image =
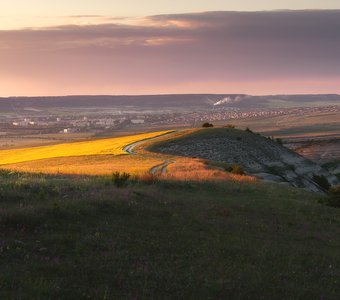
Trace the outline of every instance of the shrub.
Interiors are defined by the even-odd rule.
[[[329,196],[327,200],[327,204],[334,207],[340,207],[340,185],[336,185],[338,186],[331,187],[329,190]]]
[[[229,167],[226,170],[233,174],[244,175],[244,171],[243,168],[239,165],[233,165]]]
[[[112,178],[111,178],[113,183],[118,187],[122,187],[126,185],[131,175],[130,174],[125,172],[121,173],[117,171],[112,174]]]
[[[213,127],[214,127],[213,124],[206,122],[207,123],[203,123],[202,127],[206,128]]]
[[[236,127],[232,124],[228,124],[223,127],[233,129]]]
[[[326,177],[323,175],[313,175],[313,178],[312,178],[314,182],[318,184],[320,187],[326,191],[328,191],[329,190],[331,186],[328,181]]]
[[[283,142],[281,138],[276,138],[276,142],[281,145],[283,145]]]
[[[249,129],[251,128],[247,127],[246,127],[245,131],[251,133],[253,133],[253,131]]]

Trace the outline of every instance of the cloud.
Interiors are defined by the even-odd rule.
[[[37,28],[30,28],[19,30],[0,31],[0,43],[13,43],[13,48],[20,42],[51,41],[52,45],[61,41],[88,41],[91,45],[95,39],[119,38],[122,44],[126,44],[123,40],[136,40],[138,45],[141,40],[149,40],[154,38],[175,39],[183,40],[187,38],[204,44],[212,41],[221,46],[237,42],[273,45],[277,43],[291,45],[298,42],[310,44],[324,42],[340,44],[340,10],[316,11],[285,11],[263,12],[215,12],[188,14],[151,16],[143,19],[136,25],[120,24],[116,18],[112,19],[115,23],[92,25],[67,25],[57,27]],[[95,16],[74,16],[69,18],[90,18],[107,17]]]
[[[133,86],[137,83],[150,89],[162,86],[185,85],[194,82],[219,82],[224,83],[228,92],[228,85],[245,82],[282,80],[323,81],[340,77],[340,10],[310,10],[304,11],[234,12],[215,12],[151,16],[133,21],[128,24],[115,19],[106,24],[74,25],[16,30],[0,31],[0,78],[6,78],[6,74],[12,78],[31,76],[37,82],[42,78],[46,81],[74,82],[74,86],[94,83],[99,92],[101,86]],[[75,16],[79,18],[96,18],[99,16]]]

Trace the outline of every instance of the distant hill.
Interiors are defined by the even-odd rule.
[[[222,107],[229,108],[227,107],[242,108],[279,108],[307,106],[315,106],[340,105],[340,95],[335,94],[323,95],[278,95],[256,96],[241,94],[183,94],[181,95],[175,94],[173,95],[152,95],[130,96],[71,96],[49,97],[20,97],[0,98],[0,110],[5,111],[14,111],[22,109],[26,107],[43,109],[57,107],[55,108],[66,107],[82,108],[101,107],[124,107],[149,108],[159,109],[166,108],[192,108],[192,107],[204,109]]]
[[[184,94],[186,95],[152,95],[130,96],[72,96],[50,97],[22,97],[0,98],[0,109],[20,108],[25,106],[41,108],[56,107],[75,107],[79,108],[94,107],[101,107],[124,106],[152,108],[175,107],[210,107],[221,98],[229,96],[232,97],[244,96],[242,95],[210,95],[206,94],[198,95]]]

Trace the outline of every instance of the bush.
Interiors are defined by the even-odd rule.
[[[313,178],[312,178],[314,182],[318,184],[320,187],[326,191],[328,191],[329,190],[331,186],[328,181],[326,177],[322,175],[321,176],[315,175],[313,175]]]
[[[327,200],[327,204],[334,207],[340,207],[340,185],[336,185],[338,186],[331,187],[329,190],[329,196]]]
[[[245,174],[243,168],[239,165],[233,165],[229,167],[226,170],[231,173],[234,174],[243,175]]]
[[[213,124],[206,122],[207,123],[203,123],[202,127],[206,128],[213,127],[214,127]]]
[[[245,131],[251,133],[253,133],[253,131],[248,128],[250,127],[246,127]]]
[[[281,138],[276,138],[276,142],[281,145],[283,145],[283,142]]]
[[[111,178],[113,183],[118,187],[122,187],[126,185],[128,181],[131,176],[130,174],[125,172],[121,173],[117,171],[112,174],[112,178]]]

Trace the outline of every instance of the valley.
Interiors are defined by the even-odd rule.
[[[231,0],[194,1],[153,0],[43,1],[0,0],[0,300],[340,300],[340,0],[313,1]]]
[[[193,114],[204,116],[193,123],[183,121],[180,110],[176,116],[175,126],[163,121],[164,113],[152,114],[158,121],[151,124],[147,122],[136,124],[124,121],[121,125],[74,132],[56,132],[63,127],[39,128],[34,125],[2,127],[0,161],[0,298],[52,299],[56,297],[64,299],[120,299],[151,299],[156,295],[162,298],[223,299],[231,295],[246,299],[251,294],[261,295],[260,299],[300,298],[305,299],[336,299],[338,294],[340,231],[340,218],[336,191],[332,197],[327,184],[335,186],[339,183],[338,135],[339,125],[338,112],[329,107],[318,109],[300,108],[289,114],[253,114],[254,110],[246,108],[248,113],[239,118],[209,119],[210,112],[202,111]],[[211,121],[215,127],[202,129],[203,121]],[[214,110],[215,116],[227,116]]]

